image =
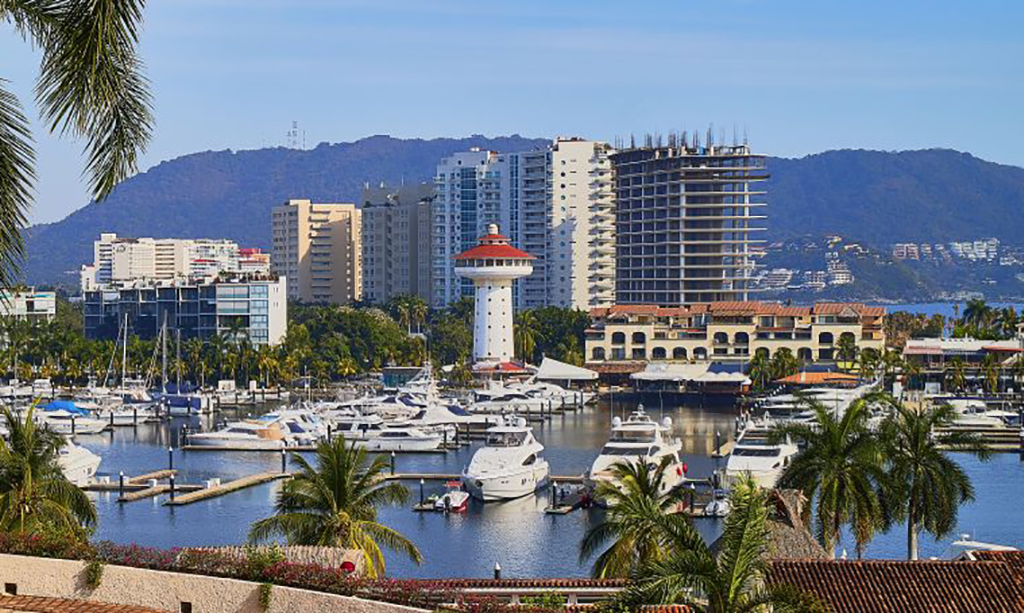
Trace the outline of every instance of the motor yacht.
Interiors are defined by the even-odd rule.
[[[246,449],[263,449],[272,450],[296,446],[313,444],[325,434],[324,426],[319,417],[306,411],[294,410],[286,410],[268,413],[258,418],[230,423],[222,429],[213,432],[192,434],[188,436],[188,443],[195,446]]]
[[[680,456],[682,445],[680,440],[671,436],[672,428],[671,418],[666,417],[660,425],[646,414],[642,405],[624,421],[618,417],[613,419],[610,438],[592,465],[586,476],[588,488],[595,489],[602,483],[615,481],[612,468],[616,463],[634,463],[638,461],[644,461],[653,466],[659,465],[665,457],[669,458],[661,488],[661,493],[666,493],[679,485],[684,477],[682,462]]]
[[[72,401],[53,401],[46,405],[39,406],[34,415],[38,423],[47,427],[54,432],[64,435],[76,435],[95,434],[103,431],[108,427],[108,423],[90,416],[89,412],[79,408]]]
[[[66,478],[75,485],[81,487],[89,484],[96,473],[101,462],[100,457],[86,448],[75,444],[69,440],[58,451],[58,462]]]
[[[534,436],[525,419],[520,417],[506,416],[503,425],[488,427],[485,445],[476,451],[469,465],[462,474],[462,482],[471,496],[484,501],[492,501],[518,498],[532,493],[547,484],[549,476],[549,464],[542,456],[544,447]]]
[[[748,426],[740,435],[728,458],[725,470],[725,484],[730,485],[747,474],[761,487],[772,488],[798,451],[797,445],[789,440],[776,444],[769,444],[767,440],[768,430]]]
[[[379,452],[400,451],[431,451],[439,449],[443,442],[443,436],[436,433],[430,433],[418,428],[382,425],[368,430],[363,438],[354,439],[356,446],[371,451]]]

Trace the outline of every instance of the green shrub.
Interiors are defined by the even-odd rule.
[[[95,590],[101,585],[104,568],[104,563],[95,559],[88,562],[85,569],[85,583],[89,590]]]
[[[271,583],[265,582],[260,584],[259,591],[259,605],[262,611],[266,611],[270,608],[273,584]]]
[[[539,594],[521,597],[520,602],[524,605],[530,605],[543,608],[558,609],[565,607],[567,600],[565,596],[556,592],[547,592]]]

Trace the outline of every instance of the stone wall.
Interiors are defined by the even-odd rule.
[[[0,588],[9,583],[16,585],[18,594],[77,599],[117,604],[142,606],[177,612],[183,610],[182,603],[190,603],[194,613],[263,613],[259,603],[259,583],[179,573],[157,571],[110,565],[104,567],[101,585],[94,591],[85,586],[85,562],[0,554]],[[304,611],[344,611],[348,613],[396,613],[421,611],[413,608],[274,585],[271,594],[271,603],[267,613],[280,613]]]

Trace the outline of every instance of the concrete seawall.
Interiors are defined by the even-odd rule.
[[[85,583],[85,562],[0,554],[0,588],[12,583],[18,594],[86,600],[113,604],[143,606],[175,612],[189,610],[198,613],[263,613],[259,600],[259,583],[172,572],[156,571],[111,565],[105,565],[100,587],[90,591]],[[421,609],[274,585],[271,594],[271,603],[267,613],[289,613],[303,611],[343,611],[347,613],[413,613]]]

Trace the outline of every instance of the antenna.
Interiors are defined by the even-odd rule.
[[[299,124],[297,120],[293,120],[291,123],[291,129],[286,132],[286,147],[292,149],[299,149],[300,143],[304,146],[304,132],[301,133],[301,142],[300,139],[300,135]]]

